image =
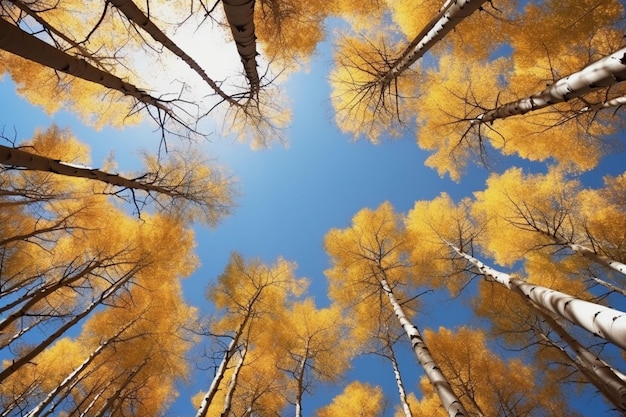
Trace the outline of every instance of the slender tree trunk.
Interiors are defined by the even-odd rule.
[[[84,278],[101,265],[101,262],[96,261],[85,268],[74,276],[61,279],[54,283],[40,289],[36,292],[28,297],[26,302],[17,310],[10,313],[10,314],[0,321],[0,333],[9,326],[16,320],[23,317],[28,314],[30,309],[42,300],[60,288],[68,286],[77,281]]]
[[[258,54],[256,47],[256,40],[254,20],[254,14],[255,0],[222,0],[223,8],[233,36],[249,85],[250,98],[257,98],[260,88],[260,79],[258,74],[256,57]]]
[[[296,417],[302,417],[302,402],[304,391],[304,380],[305,372],[307,361],[309,357],[309,340],[307,340],[304,353],[298,367],[296,379],[297,379],[296,406]]]
[[[233,106],[241,106],[238,102],[222,90],[215,81],[210,78],[199,64],[183,50],[146,16],[137,6],[132,0],[109,0],[112,5],[125,15],[128,20],[138,25],[152,37],[156,41],[160,43],[182,60],[202,78],[218,96]]]
[[[528,283],[496,270],[486,265],[477,259],[463,252],[451,243],[446,242],[458,255],[464,258],[472,264],[489,280],[497,282],[509,289],[513,290],[558,317],[565,319],[610,342],[626,351],[626,314],[620,311],[576,298],[564,293],[540,286]]]
[[[72,319],[65,323],[35,347],[19,358],[12,361],[12,363],[0,372],[0,381],[4,380],[30,361],[60,337],[67,331],[90,313],[110,297],[114,295],[121,287],[131,280],[134,274],[128,273],[101,294],[100,297],[91,303],[80,313],[73,316]]]
[[[132,325],[136,321],[131,321],[117,332],[117,333],[102,343],[76,368],[59,384],[54,389],[50,391],[44,399],[27,413],[25,417],[36,417],[40,416],[48,405],[50,405],[56,396],[76,379],[104,349],[117,339],[122,333]],[[54,411],[59,402],[57,402],[43,415],[48,415]]]
[[[84,166],[67,163],[57,160],[24,151],[18,148],[13,148],[0,145],[0,165],[22,168],[27,170],[49,172],[61,175],[99,181],[112,186],[121,187],[125,189],[141,190],[147,192],[153,192],[166,195],[173,197],[184,197],[184,190],[180,190],[175,186],[164,186],[142,181],[142,177],[132,179],[123,177],[116,174],[112,174],[96,169]]]
[[[548,237],[554,241],[554,243],[567,247],[573,251],[594,262],[605,267],[626,275],[626,264],[612,259],[606,256],[597,253],[591,249],[583,245],[578,244],[559,236],[554,235],[542,230],[539,230],[540,233]]]
[[[452,30],[464,19],[480,8],[488,0],[447,0],[439,12],[428,24],[410,43],[405,49],[400,56],[392,65],[386,73],[380,76],[376,83],[380,85],[387,85],[412,65],[419,59],[439,41],[443,38]]]
[[[591,277],[590,279],[600,285],[601,285],[611,291],[620,294],[625,297],[626,297],[626,290],[623,289],[612,284],[597,277]]]
[[[404,386],[401,376],[400,371],[393,347],[390,343],[388,346],[388,352],[385,356],[389,358],[392,364],[393,369],[396,382],[403,411],[405,417],[413,417],[413,415],[407,400],[406,392]]]
[[[8,0],[23,12],[36,21],[43,28],[51,34],[56,36],[78,51],[82,57],[90,60],[102,70],[106,71],[105,67],[100,63],[100,59],[96,57],[82,45],[69,37],[48,22],[39,15],[39,13],[33,10],[21,0]]]
[[[148,358],[146,358],[141,364],[133,368],[129,373],[127,377],[113,395],[109,396],[106,400],[105,404],[92,416],[95,417],[103,417],[109,413],[112,415],[116,414],[112,412],[115,409],[119,409],[122,405],[115,406],[115,403],[120,397],[125,388],[132,382],[135,377],[140,371],[148,362]],[[122,413],[123,416],[126,413]]]
[[[90,64],[86,61],[68,54],[41,40],[34,36],[23,31],[18,27],[0,17],[0,49],[47,67],[102,86],[132,97],[146,105],[156,108],[173,117],[172,110],[164,104],[164,102],[152,96],[146,92],[110,73],[102,70]]]
[[[225,374],[227,368],[231,359],[235,353],[238,347],[240,339],[252,315],[251,311],[248,311],[228,346],[223,358],[216,371],[216,374],[208,390],[202,400],[199,408],[195,417],[206,417],[210,405],[218,390],[220,384]],[[254,298],[258,297],[259,291]]]
[[[554,104],[567,101],[593,91],[608,87],[626,79],[626,47],[593,63],[581,70],[555,82],[542,91],[523,99],[507,103],[496,108],[483,113],[472,120],[472,124],[492,123],[496,120],[516,115],[522,115],[532,111],[544,108]]]
[[[413,350],[417,357],[418,361],[423,368],[429,380],[435,389],[439,397],[444,408],[450,417],[468,417],[469,415],[438,366],[429,351],[417,327],[410,322],[406,316],[401,306],[396,299],[391,288],[387,282],[384,270],[381,269],[378,274],[379,282],[383,291],[387,296],[400,323],[410,340]]]
[[[231,377],[227,391],[225,397],[223,410],[220,417],[227,417],[230,413],[232,406],[232,402],[237,384],[238,378],[245,361],[245,359],[248,349],[246,343],[240,352],[240,356],[236,366]]]

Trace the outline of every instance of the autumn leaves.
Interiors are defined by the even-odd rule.
[[[515,9],[515,2],[484,3],[475,13],[465,14],[470,5],[477,6],[482,2],[471,2],[463,8],[464,13],[455,24],[455,30],[442,39],[429,37],[422,29],[436,25],[435,21],[425,21],[425,16],[434,16],[441,5],[436,1],[421,2],[417,6],[400,0],[388,6],[392,17],[401,30],[399,34],[386,27],[353,27],[353,34],[344,36],[337,49],[332,79],[333,102],[339,127],[347,133],[376,142],[402,129],[414,132],[419,147],[433,152],[425,164],[456,181],[460,180],[469,162],[478,161],[490,166],[492,154],[517,155],[530,160],[543,161],[552,158],[561,165],[580,170],[591,170],[608,148],[606,139],[620,124],[611,112],[621,105],[624,88],[619,83],[624,77],[624,66],[621,62],[622,6],[616,1],[597,2],[592,1],[528,3],[522,10]],[[405,56],[414,56],[413,49],[417,44],[431,50],[431,56],[417,60],[403,71],[385,68]],[[445,2],[450,10],[463,1]],[[526,113],[525,117],[510,117]]]

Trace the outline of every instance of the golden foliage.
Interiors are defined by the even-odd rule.
[[[345,387],[344,391],[333,399],[332,403],[318,410],[316,416],[319,417],[332,417],[340,415],[350,415],[366,417],[375,417],[379,416],[382,410],[383,395],[380,387],[374,387],[368,384],[365,384],[355,381]]]

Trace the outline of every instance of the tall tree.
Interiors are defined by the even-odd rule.
[[[148,200],[153,200],[159,209],[179,209],[180,215],[184,212],[193,219],[197,218],[210,225],[215,225],[223,216],[227,214],[232,203],[232,182],[221,168],[211,166],[191,154],[183,155],[179,152],[170,152],[165,159],[145,155],[146,173],[127,176],[112,173],[82,165],[80,160],[73,159],[62,161],[53,157],[52,148],[64,141],[71,143],[76,142],[69,131],[64,131],[54,125],[45,131],[38,132],[32,141],[15,148],[0,145],[0,166],[10,169],[50,172],[56,174],[101,182],[107,186],[99,188],[102,193],[121,195],[127,189],[131,194],[131,200],[137,210]],[[143,199],[138,193],[147,195]],[[57,152],[55,156],[61,155]]]
[[[410,271],[406,256],[407,243],[402,231],[399,217],[388,202],[383,204],[375,210],[363,209],[354,216],[351,227],[344,230],[332,229],[325,237],[325,247],[333,262],[332,268],[325,272],[330,280],[330,298],[346,306],[361,305],[366,306],[368,302],[380,302],[386,298],[411,343],[412,348],[426,375],[437,391],[443,407],[450,416],[468,415],[463,406],[431,354],[418,329],[409,319],[398,297],[409,298],[402,290],[402,286],[410,283]]]
[[[246,262],[241,255],[234,253],[231,258],[223,274],[219,277],[216,285],[209,288],[207,295],[217,308],[225,312],[224,316],[212,326],[211,333],[229,337],[230,341],[222,353],[220,362],[216,369],[214,378],[201,401],[196,416],[206,416],[220,386],[232,359],[239,350],[242,343],[248,344],[252,341],[243,341],[244,336],[249,334],[251,326],[257,325],[253,322],[264,319],[277,309],[284,305],[289,297],[298,294],[304,290],[305,281],[294,276],[294,265],[282,259],[278,260],[275,265],[269,266],[265,265],[259,260],[253,260]]]
[[[347,323],[341,315],[341,309],[336,305],[322,309],[317,309],[312,298],[308,298],[296,303],[275,321],[278,327],[270,332],[264,332],[264,336],[274,339],[275,346],[271,348],[276,356],[277,366],[287,374],[293,383],[287,394],[290,402],[295,406],[295,417],[303,417],[303,401],[305,394],[312,394],[315,387],[319,382],[336,382],[347,369],[354,350],[351,341],[345,336]]]

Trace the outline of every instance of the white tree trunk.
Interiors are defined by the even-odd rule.
[[[589,92],[608,87],[626,79],[626,47],[591,64],[580,71],[563,78],[550,85],[542,91],[523,99],[508,103],[478,115],[471,123],[480,124],[516,115],[522,115],[534,110],[543,108],[581,96]]]
[[[88,315],[97,307],[113,295],[133,278],[136,271],[131,271],[119,279],[97,297],[81,312],[75,315],[51,334],[48,337],[19,358],[12,360],[11,364],[5,368],[0,373],[0,381],[3,381],[23,366],[28,363],[38,355],[46,348],[63,335],[67,331]]]
[[[220,417],[228,417],[232,406],[232,401],[237,384],[238,379],[241,369],[244,364],[246,355],[248,350],[245,345],[239,353],[239,359],[231,377],[224,401],[224,406]]]
[[[384,271],[379,274],[380,285],[387,296],[400,323],[408,336],[415,354],[426,375],[436,391],[446,412],[451,417],[468,417],[469,415],[438,366],[428,349],[417,327],[410,322],[406,316],[401,306],[396,299],[391,288],[384,277]]]
[[[514,278],[507,274],[496,270],[486,265],[477,259],[463,252],[458,248],[450,243],[446,242],[458,255],[464,258],[476,267],[485,277],[519,293],[547,311],[554,314],[558,317],[565,319],[610,342],[626,351],[626,313],[604,306],[582,300],[561,292],[537,285],[531,284],[520,279]]]
[[[440,40],[452,30],[464,19],[480,8],[488,0],[447,0],[439,12],[418,35],[414,38],[388,71],[378,79],[377,84],[387,85],[418,60]]]
[[[140,102],[158,109],[173,117],[172,110],[161,101],[146,92],[110,73],[102,70],[90,64],[86,61],[68,54],[41,40],[34,36],[23,31],[19,28],[0,17],[0,49],[58,71],[92,82],[134,98]]]
[[[395,379],[399,394],[401,406],[405,417],[413,417],[413,415],[407,400],[406,393],[394,351],[392,346],[389,344],[388,350],[389,352],[387,356],[392,363]]]
[[[113,342],[127,329],[136,321],[132,321],[122,328],[114,335],[100,344],[92,353],[59,384],[54,389],[50,391],[44,399],[27,413],[25,417],[37,417],[41,415],[44,410],[54,399],[58,394],[74,381],[75,378],[86,369],[93,360],[108,346]],[[57,404],[54,404],[52,408],[46,411],[45,415],[48,415],[53,412]]]
[[[540,308],[536,309],[545,322],[549,325],[566,344],[575,355],[574,359],[570,358],[569,354],[562,349],[564,355],[566,355],[582,373],[588,377],[588,378],[609,401],[622,412],[626,412],[626,382],[622,378],[621,373],[617,372],[608,364],[596,355],[591,352],[582,345],[567,332],[551,315]],[[547,336],[541,334],[542,337],[552,343]]]

